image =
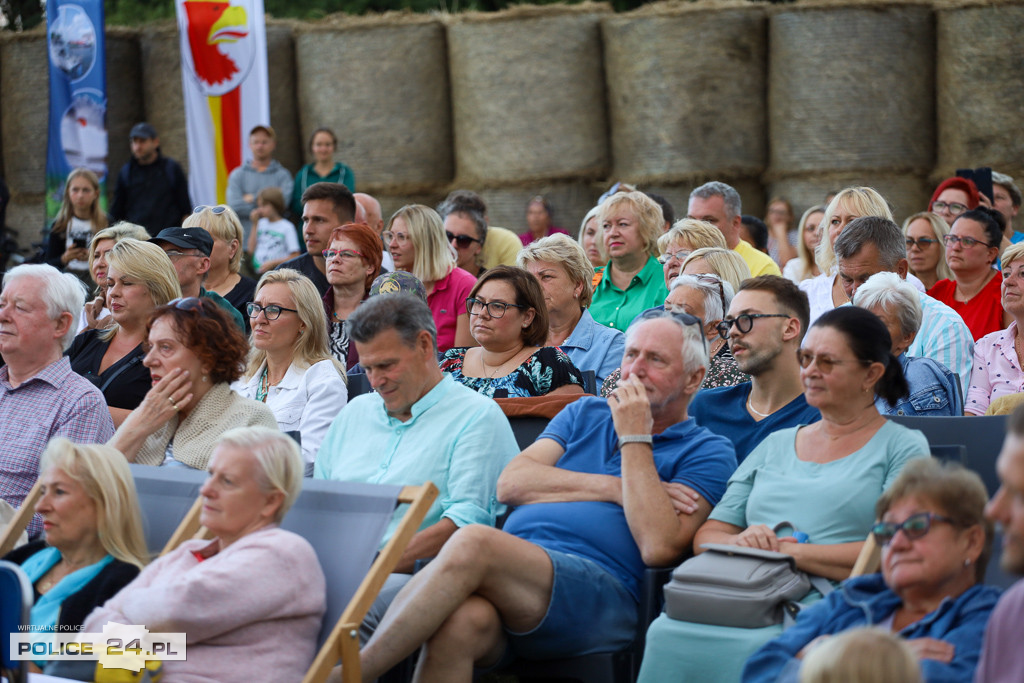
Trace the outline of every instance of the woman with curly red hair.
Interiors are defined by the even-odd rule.
[[[175,300],[155,310],[148,321],[145,363],[152,377],[152,387],[143,400],[116,432],[110,444],[119,450],[132,462],[150,465],[179,465],[205,470],[215,443],[224,432],[232,428],[259,425],[277,429],[277,422],[273,413],[265,404],[245,398],[231,390],[230,383],[241,377],[249,346],[240,330],[218,305],[206,298],[189,297]]]

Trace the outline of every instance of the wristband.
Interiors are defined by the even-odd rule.
[[[620,451],[624,445],[634,443],[643,443],[649,445],[653,445],[653,439],[651,435],[647,434],[648,435],[628,435],[619,437],[618,442],[618,447]]]

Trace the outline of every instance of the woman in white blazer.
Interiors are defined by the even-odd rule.
[[[273,411],[282,432],[298,432],[307,476],[311,476],[314,462],[322,441],[333,419],[347,402],[345,368],[332,358],[329,350],[322,303],[315,287],[307,277],[295,270],[281,269],[265,273],[258,282],[253,300],[247,308],[252,328],[250,350],[246,372],[233,388],[245,397],[264,402]]]

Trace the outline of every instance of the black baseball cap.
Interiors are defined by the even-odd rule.
[[[151,125],[145,122],[141,122],[134,125],[131,129],[129,139],[150,139],[157,138],[158,136],[156,129]]]
[[[206,256],[210,256],[214,241],[209,232],[202,228],[194,227],[187,228],[181,227],[170,227],[164,229],[155,237],[148,241],[158,244],[164,242],[186,249],[198,249]]]

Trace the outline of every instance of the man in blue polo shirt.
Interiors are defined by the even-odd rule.
[[[501,660],[507,651],[534,660],[622,649],[636,637],[638,584],[645,565],[665,565],[678,561],[723,491],[736,462],[729,442],[689,421],[686,408],[701,382],[709,361],[699,319],[654,311],[655,319],[642,319],[629,327],[622,364],[622,379],[609,401],[585,396],[566,407],[533,444],[511,462],[499,479],[499,498],[515,507],[502,530],[475,525],[458,530],[437,558],[407,584],[361,654],[364,679],[378,677],[426,641],[417,674],[424,680],[471,678],[473,666],[489,666]]]
[[[720,325],[720,332],[724,331],[739,369],[751,376],[751,381],[734,386],[702,390],[695,396],[689,411],[698,424],[730,439],[735,446],[737,458],[740,462],[769,434],[779,429],[820,420],[820,412],[806,403],[800,378],[800,369],[796,355],[808,324],[809,306],[806,294],[788,279],[773,275],[764,275],[744,281],[730,305],[728,316]]]

